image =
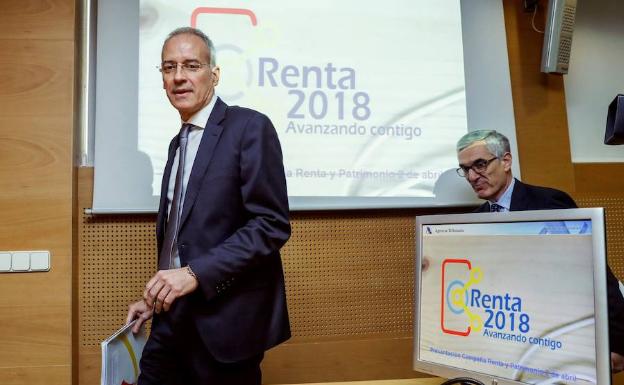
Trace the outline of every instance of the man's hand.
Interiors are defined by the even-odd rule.
[[[163,270],[158,271],[152,279],[148,282],[143,296],[145,304],[153,304],[155,313],[159,313],[163,310],[168,311],[175,300],[196,290],[198,286],[198,281],[189,271],[187,266],[182,268]]]
[[[616,373],[620,372],[624,370],[624,356],[614,352],[611,352],[611,361],[612,373]]]
[[[153,310],[152,306],[146,304],[144,300],[141,300],[136,302],[129,305],[129,309],[127,317],[126,324],[130,323],[130,322],[136,318],[137,321],[132,330],[134,334],[138,333],[143,323],[151,318],[153,314]]]

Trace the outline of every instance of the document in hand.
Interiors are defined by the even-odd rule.
[[[133,385],[137,383],[139,372],[139,366],[138,366],[142,351],[147,339],[144,326],[137,334],[132,333],[132,328],[136,320],[119,329],[108,338],[101,343],[102,355],[101,380],[101,385]]]

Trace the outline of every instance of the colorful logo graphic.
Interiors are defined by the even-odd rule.
[[[230,8],[208,7],[199,7],[194,9],[191,16],[191,26],[195,28],[197,27],[197,19],[200,14],[214,14],[237,15],[248,16],[252,25],[255,26],[257,25],[257,18],[255,14],[252,10],[239,8]]]
[[[223,43],[215,47],[221,61],[225,57],[241,57],[234,61],[241,67],[237,69],[230,68],[231,73],[237,73],[242,74],[243,79],[239,80],[243,82],[233,89],[221,87],[219,91],[219,95],[230,103],[240,99],[245,95],[244,85],[248,88],[252,86],[253,68],[250,58],[245,54],[245,50],[237,45],[229,43]],[[258,20],[255,12],[249,9],[239,8],[205,7],[198,7],[193,10],[190,23],[192,27],[199,28],[202,23],[198,23],[198,19],[200,15],[208,16],[207,20],[204,18],[203,24],[208,28],[208,21],[215,17],[221,17],[225,16],[230,17],[243,17],[249,21],[251,27],[258,27]]]
[[[472,267],[471,262],[467,259],[445,259],[442,264],[441,291],[441,328],[444,333],[460,336],[468,336],[472,331],[479,332],[483,327],[483,321],[480,316],[472,312],[468,306],[469,298],[469,290],[471,286],[478,283],[482,280],[483,276],[482,270],[478,267]],[[469,279],[465,282],[466,277]]]

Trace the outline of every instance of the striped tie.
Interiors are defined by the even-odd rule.
[[[173,263],[174,249],[176,247],[180,218],[183,194],[182,194],[184,171],[185,157],[189,131],[192,126],[191,124],[183,124],[179,136],[179,160],[175,182],[174,192],[171,204],[171,207],[167,222],[165,236],[159,259],[159,270],[170,269]]]

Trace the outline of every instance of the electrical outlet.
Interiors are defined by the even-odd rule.
[[[50,251],[0,251],[0,273],[21,272],[44,272],[50,270]]]

